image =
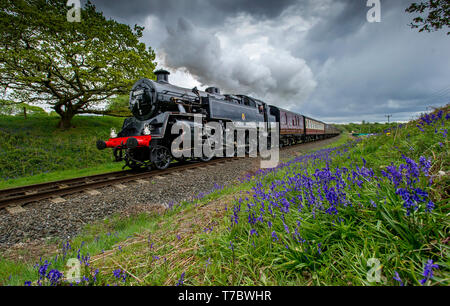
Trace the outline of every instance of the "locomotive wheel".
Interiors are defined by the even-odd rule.
[[[151,155],[151,160],[156,169],[163,170],[167,168],[170,164],[172,160],[172,156],[170,152],[166,147],[162,146],[157,146],[152,150]]]
[[[204,155],[200,158],[198,159],[203,162],[207,162],[211,160],[213,156],[209,157],[205,155]]]

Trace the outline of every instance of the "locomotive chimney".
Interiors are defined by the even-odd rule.
[[[168,83],[169,83],[168,79],[168,75],[171,73],[167,71],[162,69],[158,69],[160,70],[154,71],[155,76],[156,74],[157,82]]]

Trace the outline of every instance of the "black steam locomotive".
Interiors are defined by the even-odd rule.
[[[222,95],[217,87],[209,87],[204,91],[200,91],[195,88],[191,90],[169,84],[168,78],[169,72],[164,70],[155,71],[156,81],[144,78],[135,83],[130,93],[129,106],[133,116],[125,120],[122,129],[117,136],[106,141],[98,140],[97,145],[98,149],[112,148],[114,156],[116,161],[125,161],[125,165],[132,168],[149,167],[153,166],[158,169],[166,169],[174,158],[171,149],[171,144],[178,135],[171,133],[172,126],[177,123],[187,125],[193,130],[199,117],[202,126],[214,122],[222,126],[224,132],[230,123],[236,130],[243,129],[248,133],[248,122],[263,124],[269,132],[271,123],[278,123],[279,141],[280,146],[290,145],[301,142],[312,141],[337,136],[340,132],[335,127],[314,119],[273,106],[251,97],[243,95]],[[224,141],[223,147],[237,146],[236,138],[229,141]],[[243,145],[248,153],[250,139],[247,136]],[[204,161],[211,159],[211,155],[196,158]],[[209,136],[202,135],[202,142]]]

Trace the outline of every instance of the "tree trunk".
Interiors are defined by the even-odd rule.
[[[69,113],[65,112],[67,113],[60,114],[61,118],[58,124],[58,127],[61,129],[68,129],[72,127],[71,122],[72,118],[76,115],[75,114]]]
[[[71,122],[72,118],[76,115],[76,111],[74,111],[70,104],[67,104],[67,101],[63,101],[63,102],[55,106],[54,109],[56,112],[61,118],[57,126],[61,129],[68,129],[72,127]]]

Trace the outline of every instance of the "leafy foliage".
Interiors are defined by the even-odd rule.
[[[44,102],[50,104],[61,117],[60,127],[65,128],[70,127],[70,122],[75,114],[91,112],[94,106],[108,98],[128,92],[131,85],[138,79],[144,77],[153,78],[154,61],[155,57],[154,51],[138,40],[142,37],[143,27],[136,25],[133,30],[127,25],[106,19],[89,1],[81,11],[81,22],[67,22],[68,7],[65,0],[46,1],[42,0],[0,0],[0,86],[13,92],[10,99],[17,101],[25,101],[29,103]]]
[[[345,132],[352,133],[381,133],[385,130],[396,126],[398,125],[395,123],[377,123],[379,122],[372,123],[364,122],[360,124],[356,123],[353,123],[334,125],[343,131]]]
[[[115,114],[121,116],[129,117],[133,115],[132,114],[129,108],[129,96],[127,95],[121,95],[111,99],[110,103],[106,109],[107,112],[111,114]]]
[[[419,16],[413,19],[413,22],[410,24],[411,28],[419,28],[419,32],[428,31],[426,32],[436,31],[441,29],[445,27],[450,27],[450,2],[447,0],[431,0],[418,3],[412,3],[406,10],[406,12],[411,13],[416,13],[423,14],[424,12],[428,12],[428,17]],[[446,33],[449,35],[450,31]]]
[[[15,103],[11,101],[0,100],[0,115],[21,115],[25,116],[32,115],[44,115],[46,114],[45,110],[37,106],[30,105],[25,103]]]

